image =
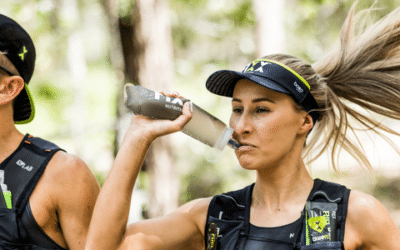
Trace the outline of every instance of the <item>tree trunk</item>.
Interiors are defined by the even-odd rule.
[[[167,1],[165,0],[134,0],[132,15],[115,19],[116,14],[108,16],[113,30],[117,27],[121,47],[113,46],[111,53],[112,55],[116,49],[123,59],[123,64],[124,80],[121,86],[121,95],[118,96],[118,115],[117,136],[116,149],[121,141],[130,118],[131,112],[127,111],[123,104],[122,85],[128,82],[148,88],[157,91],[171,89],[173,78],[173,53],[171,31]],[[179,178],[176,171],[173,167],[173,152],[171,143],[168,136],[157,139],[153,142],[146,157],[144,165],[142,170],[149,174],[150,182],[150,192],[148,217],[154,217],[163,215],[172,211],[178,207],[179,192]],[[117,13],[115,9],[115,1],[109,0],[105,0],[104,3],[108,13]],[[136,205],[142,206],[139,204],[132,204],[131,212],[139,209]],[[119,59],[114,60],[118,66]]]
[[[69,33],[67,41],[68,48],[67,55],[67,61],[71,76],[72,82],[71,87],[74,93],[74,100],[72,106],[71,118],[69,126],[70,128],[70,135],[72,138],[76,152],[80,152],[80,154],[84,159],[87,154],[85,134],[86,126],[86,99],[85,86],[87,71],[87,64],[84,51],[83,39],[80,30],[77,26],[80,22],[80,11],[76,0],[67,1],[67,5],[64,5],[64,8],[69,8],[74,10],[70,16],[71,20],[73,20],[76,25],[73,26]]]
[[[257,23],[257,57],[262,57],[266,55],[278,53],[286,53],[285,42],[285,29],[284,20],[285,14],[284,12],[285,0],[253,0],[254,11],[256,15]]]
[[[168,8],[167,0],[136,0],[134,6],[134,48],[136,48],[136,56],[138,72],[138,81],[140,85],[156,91],[171,89],[173,78],[173,56],[172,39]],[[178,205],[179,191],[179,180],[176,169],[173,166],[173,154],[169,137],[163,137],[154,141],[149,151],[145,161],[146,169],[150,176],[150,192],[149,217],[155,217],[169,213],[176,209]]]

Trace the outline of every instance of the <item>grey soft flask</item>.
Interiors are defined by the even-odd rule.
[[[186,124],[181,131],[209,146],[222,150],[227,145],[235,149],[237,149],[240,145],[231,138],[233,132],[232,128],[227,127],[225,123],[213,116],[188,100],[179,98],[167,97],[161,94],[143,87],[130,84],[125,84],[125,104],[134,114],[141,115],[154,119],[166,119],[173,120],[182,114],[182,109],[185,102],[191,102],[192,116],[191,120]]]

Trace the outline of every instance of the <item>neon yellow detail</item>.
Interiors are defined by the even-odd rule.
[[[306,226],[306,245],[310,245],[311,244],[309,232],[308,226]],[[307,208],[306,206],[305,211],[305,218],[306,222],[308,221]]]
[[[281,63],[277,62],[273,60],[265,59],[257,59],[252,62],[252,66],[256,65],[258,62],[263,61],[269,62],[272,63],[279,65],[283,67],[289,71],[301,80],[306,87],[310,90],[310,86],[307,81],[296,72],[287,66]]]
[[[217,235],[213,234],[211,236],[211,244],[210,245],[211,249],[214,249],[215,246],[216,236]]]
[[[23,52],[19,54],[20,57],[23,62],[25,58],[25,55],[28,51],[24,45],[23,47]]]
[[[321,216],[317,217],[313,217],[308,219],[308,225],[314,230],[320,233],[321,233],[327,224],[327,222],[325,216]]]
[[[11,209],[12,207],[12,196],[10,191],[5,191],[4,190],[3,195],[5,199],[6,204],[8,209]]]
[[[25,120],[21,121],[14,121],[14,124],[19,124],[17,125],[26,124],[30,122],[34,119],[35,115],[35,107],[33,99],[30,91],[27,84],[25,82],[25,90],[28,96],[30,102],[31,110],[31,114],[29,118]]]

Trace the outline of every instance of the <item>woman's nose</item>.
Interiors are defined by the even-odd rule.
[[[243,115],[239,117],[238,118],[233,124],[234,133],[235,133],[239,136],[251,133],[252,129],[252,127],[251,120],[245,115]]]

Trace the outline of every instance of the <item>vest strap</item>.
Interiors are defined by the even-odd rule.
[[[44,162],[46,157],[35,154],[31,151],[24,147],[23,147],[13,156],[7,165],[4,169],[5,176],[4,181],[8,188],[11,192],[12,198],[12,206],[15,208],[20,198],[21,194],[25,194],[25,190],[27,186],[30,182],[33,177],[38,171]],[[8,208],[1,203],[1,208]],[[4,202],[4,195],[2,200]],[[5,191],[3,189],[3,194]]]
[[[344,241],[344,228],[346,220],[348,202],[350,190],[343,186],[338,184],[320,180],[315,178],[313,188],[307,200],[307,204],[302,213],[301,219],[303,222],[301,233],[297,237],[296,249],[301,249],[307,245],[306,238],[306,234],[310,225],[315,229],[323,231],[317,226],[320,225],[327,230],[329,223],[336,221],[336,230],[328,237],[335,237],[334,242],[323,242],[327,247]],[[208,210],[205,232],[208,232],[209,224],[218,220],[217,226],[224,228],[225,236],[233,235],[230,230],[236,230],[238,233],[235,245],[232,239],[224,240],[224,235],[220,235],[221,239],[218,243],[224,249],[230,249],[243,250],[246,244],[246,236],[249,232],[250,224],[249,220],[250,214],[251,195],[254,187],[254,183],[242,189],[215,196],[210,203]],[[313,219],[307,220],[310,218],[307,214],[307,206],[314,211]],[[223,246],[222,242],[227,242],[229,246]],[[307,249],[313,245],[310,241]],[[205,242],[207,243],[207,235],[205,233]],[[335,229],[334,224],[330,228]],[[321,238],[315,237],[316,241]],[[233,228],[226,231],[228,227]],[[317,212],[322,215],[316,215]]]

